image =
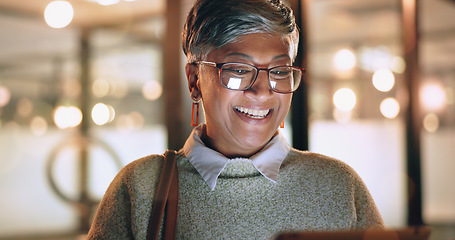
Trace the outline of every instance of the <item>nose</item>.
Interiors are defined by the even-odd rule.
[[[268,75],[267,71],[265,71],[259,70],[257,77],[254,83],[251,87],[251,88],[245,91],[245,95],[251,98],[253,98],[260,101],[264,101],[267,100],[273,96],[273,92],[270,88],[268,81]]]

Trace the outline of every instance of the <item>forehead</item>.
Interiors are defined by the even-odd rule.
[[[211,51],[208,55],[208,60],[219,62],[221,61],[238,60],[257,62],[258,64],[270,62],[279,60],[284,61],[291,61],[290,45],[289,42],[278,36],[267,34],[248,34],[240,37],[233,43],[228,44],[218,49]]]

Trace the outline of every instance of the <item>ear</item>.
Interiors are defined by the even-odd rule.
[[[198,66],[194,64],[186,64],[185,69],[186,74],[188,82],[188,86],[191,98],[195,101],[199,101],[201,98],[201,93],[198,82],[199,81]]]

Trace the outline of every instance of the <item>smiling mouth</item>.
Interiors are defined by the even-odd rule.
[[[240,107],[235,107],[235,110],[245,115],[250,118],[257,119],[264,119],[270,113],[270,109],[264,110],[256,110]]]

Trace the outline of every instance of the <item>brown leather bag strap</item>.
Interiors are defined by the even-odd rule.
[[[162,170],[152,208],[150,220],[147,231],[147,239],[152,240],[158,239],[163,215],[166,207],[166,214],[164,228],[165,228],[164,235],[164,239],[175,239],[175,233],[177,220],[178,200],[178,174],[176,164],[176,152],[172,150],[167,150],[164,157],[163,169]]]
[[[164,240],[172,240],[176,239],[175,234],[176,236],[176,231],[178,211],[179,186],[178,173],[176,165],[175,168],[174,174],[172,174],[172,178],[168,199],[166,206],[165,225],[164,223],[165,230]]]

